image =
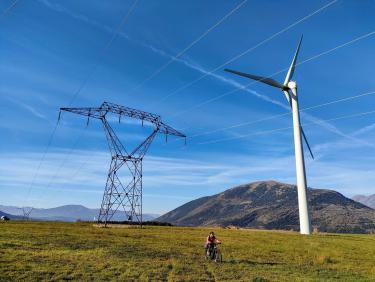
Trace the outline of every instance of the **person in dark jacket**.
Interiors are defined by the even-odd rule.
[[[221,241],[217,239],[214,233],[215,232],[210,232],[206,240],[205,247],[205,249],[207,254],[207,250],[212,249],[215,245],[216,244],[220,244],[221,242]]]

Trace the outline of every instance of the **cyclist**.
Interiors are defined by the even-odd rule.
[[[206,240],[205,246],[205,250],[206,254],[214,248],[215,244],[219,244],[222,242],[218,240],[215,236],[214,232],[210,232]]]

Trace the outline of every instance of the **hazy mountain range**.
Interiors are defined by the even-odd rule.
[[[30,215],[31,219],[51,221],[66,221],[71,222],[79,220],[91,221],[97,218],[99,213],[99,209],[92,209],[85,207],[81,205],[65,205],[54,208],[40,209],[33,209]],[[0,205],[0,209],[3,213],[7,213],[10,218],[17,219],[23,216],[22,208],[11,206],[6,206]],[[113,220],[117,220],[122,221],[126,219],[124,212],[119,212],[114,215]],[[160,215],[154,214],[143,214],[144,221],[152,220]]]
[[[352,198],[352,199],[365,205],[371,208],[375,209],[375,194],[367,196],[363,195],[357,195],[353,197]]]
[[[270,229],[299,230],[297,192],[295,185],[281,183],[274,181],[261,181],[234,187],[216,195],[200,198],[189,202],[162,216],[154,214],[144,214],[144,220],[156,220],[184,226],[229,226]],[[326,232],[342,232],[365,233],[375,231],[375,210],[369,207],[374,207],[375,195],[369,196],[358,195],[350,199],[335,191],[324,189],[312,189],[308,188],[308,197],[313,227]],[[71,221],[97,219],[99,209],[90,209],[80,205],[67,205],[59,207],[44,209],[33,209],[29,218],[37,220]],[[12,219],[22,219],[23,213],[22,209],[18,207],[0,205],[0,216],[4,215]],[[125,217],[123,212],[118,212],[112,220],[124,221]]]
[[[4,216],[11,219],[22,219],[22,217],[17,216],[13,215],[0,211],[0,217]]]
[[[286,184],[273,181],[261,181],[235,187],[218,194],[193,200],[158,218],[156,220],[184,226],[233,226],[266,229],[299,230],[299,224],[297,194],[297,189],[295,185]],[[312,189],[308,188],[308,198],[313,227],[325,232],[360,233],[375,232],[375,210],[355,201],[345,197],[336,191],[324,189]]]

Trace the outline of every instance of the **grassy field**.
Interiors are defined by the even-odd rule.
[[[375,281],[375,235],[347,235],[325,234],[314,235],[309,237],[290,232],[277,232],[215,229],[218,238],[222,240],[223,263],[216,263],[204,260],[203,247],[205,237],[211,229],[166,227],[147,227],[141,230],[136,228],[99,228],[89,224],[74,223],[8,222],[0,224],[0,281],[12,281],[16,280],[31,281],[87,280],[106,281],[110,280],[127,281]]]

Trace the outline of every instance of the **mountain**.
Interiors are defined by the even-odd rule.
[[[189,226],[232,226],[265,229],[299,230],[299,218],[298,213],[297,190],[296,186],[272,181],[261,181],[235,187],[215,195],[201,198],[187,203],[156,219],[158,221],[168,222],[176,225]],[[323,232],[364,233],[375,231],[375,210],[345,197],[336,191],[324,189],[314,189],[308,188],[308,198],[313,227]]]
[[[5,213],[1,211],[0,212],[0,217],[4,216],[8,218],[12,217],[11,216],[10,214]]]
[[[365,205],[371,208],[375,209],[375,194],[367,196],[363,195],[357,195],[352,198],[352,199]]]
[[[73,222],[77,220],[82,220],[91,221],[97,218],[99,213],[99,209],[90,209],[81,205],[66,205],[58,207],[43,209],[33,209],[30,215],[31,219],[41,220],[64,221]],[[11,206],[4,206],[0,205],[0,210],[15,215],[22,216],[23,214],[22,208]],[[159,216],[155,214],[143,214],[143,220],[146,221],[152,220]],[[124,212],[119,212],[114,215],[113,220],[124,220],[125,216]]]
[[[4,212],[0,210],[0,217],[4,216],[12,220],[15,220],[22,219],[22,217],[14,215],[7,213]]]

